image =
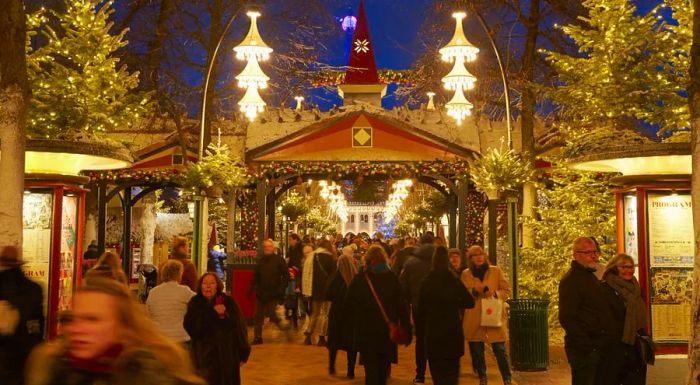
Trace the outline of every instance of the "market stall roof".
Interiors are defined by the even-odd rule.
[[[624,177],[647,176],[675,176],[684,177],[692,174],[691,148],[690,143],[646,143],[633,145],[625,144],[600,148],[593,153],[585,154],[573,159],[570,164],[572,168],[583,171],[608,172],[621,173]]]
[[[345,109],[347,110],[303,127],[275,139],[271,138],[261,145],[248,150],[246,155],[247,161],[318,161],[322,160],[347,161],[410,161],[433,160],[451,160],[468,158],[474,150],[437,135],[432,131],[418,127],[409,119],[401,119],[378,111],[357,109]],[[471,140],[478,144],[478,135],[475,128]]]
[[[74,142],[62,140],[28,140],[25,155],[25,172],[31,174],[77,176],[84,170],[104,170],[125,168],[131,166],[132,158],[125,149],[118,148],[102,143]]]

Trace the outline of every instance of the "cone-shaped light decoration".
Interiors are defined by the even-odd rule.
[[[249,59],[247,64],[243,71],[237,76],[235,78],[238,82],[238,87],[243,88],[247,88],[251,87],[261,89],[266,89],[269,78],[262,70],[256,58],[254,56]]]
[[[427,103],[426,109],[432,111],[436,109],[434,103],[434,96],[437,95],[433,92],[428,92],[427,95],[429,98],[428,105]]]
[[[473,88],[476,81],[476,77],[469,73],[464,64],[464,60],[461,58],[456,58],[453,69],[445,77],[441,78],[445,88],[449,90],[455,90],[460,87],[463,90],[468,90]]]
[[[300,111],[302,110],[302,102],[304,101],[304,97],[302,96],[297,96],[294,98],[296,102],[296,106],[295,110]]]
[[[240,44],[233,49],[236,53],[236,58],[240,60],[250,60],[250,58],[255,58],[260,61],[264,61],[269,59],[269,55],[274,51],[262,40],[257,28],[257,19],[261,13],[252,11],[247,13],[251,20],[250,28],[246,37]]]
[[[266,104],[259,94],[257,87],[248,87],[246,92],[242,99],[237,103],[240,107],[241,113],[242,111],[251,122],[256,119],[257,114],[263,111]]]
[[[442,60],[450,62],[461,57],[468,62],[475,60],[479,49],[467,40],[464,34],[462,23],[462,21],[466,16],[466,12],[456,12],[452,15],[456,20],[456,26],[454,35],[448,44],[439,50],[439,52],[442,56]]]
[[[468,101],[465,97],[462,88],[457,88],[454,97],[444,106],[448,109],[447,114],[455,119],[460,126],[464,118],[471,115],[471,111],[474,105]]]

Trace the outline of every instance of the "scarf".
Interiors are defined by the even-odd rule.
[[[348,287],[351,281],[358,271],[355,259],[352,257],[343,254],[339,258],[337,264],[338,272],[342,278],[345,282]]]
[[[629,281],[624,280],[617,275],[613,274],[609,274],[606,278],[607,284],[613,288],[622,299],[626,306],[626,310],[622,341],[627,344],[634,346],[638,330],[645,328],[647,324],[646,307],[641,295],[641,288],[635,276]]]
[[[480,266],[475,267],[472,272],[473,276],[477,278],[483,282],[486,273],[489,268],[489,266],[488,262],[486,262]]]
[[[70,366],[75,369],[82,371],[94,373],[108,373],[114,370],[114,366],[115,359],[123,352],[123,345],[117,344],[109,348],[104,352],[95,358],[87,359],[78,358],[73,356],[69,353],[67,353],[67,359]]]

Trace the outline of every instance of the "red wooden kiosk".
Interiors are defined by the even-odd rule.
[[[25,194],[23,202],[23,258],[26,263],[23,268],[26,275],[41,285],[44,291],[44,312],[46,316],[47,324],[45,329],[48,336],[53,337],[57,334],[58,314],[70,307],[73,293],[81,277],[84,226],[85,220],[85,194],[87,190],[82,187],[90,178],[78,175],[82,170],[114,168],[129,166],[129,157],[125,154],[116,153],[113,149],[103,145],[79,144],[62,141],[46,140],[29,140],[25,157]]]
[[[633,257],[638,265],[636,274],[642,287],[642,294],[646,302],[650,321],[650,333],[661,348],[660,353],[686,353],[691,324],[691,310],[694,251],[694,238],[690,192],[691,157],[689,143],[656,143],[605,149],[598,153],[577,159],[574,168],[582,170],[622,173],[612,181],[619,186],[615,189],[617,220],[617,250]]]

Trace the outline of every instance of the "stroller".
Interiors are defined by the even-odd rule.
[[[292,266],[288,268],[289,278],[285,294],[284,306],[285,310],[285,318],[290,319],[295,330],[298,330],[298,320],[299,316],[298,314],[300,290],[301,290],[300,286],[299,271],[297,267]]]

